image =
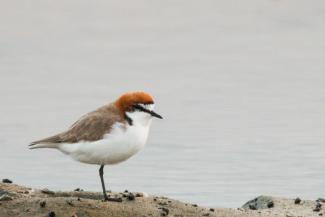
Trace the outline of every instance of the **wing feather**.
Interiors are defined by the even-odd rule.
[[[118,109],[113,104],[109,104],[98,109],[83,116],[71,126],[68,130],[64,132],[41,140],[35,141],[29,145],[33,147],[34,145],[46,143],[48,144],[69,143],[76,143],[80,141],[95,141],[101,139],[106,134],[110,132],[114,123],[119,122],[124,122],[125,120],[121,115]]]

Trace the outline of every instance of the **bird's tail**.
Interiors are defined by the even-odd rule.
[[[29,149],[46,148],[57,148],[60,142],[61,144],[61,141],[62,143],[60,134],[57,135],[40,140],[32,142],[29,146]]]
[[[52,143],[39,143],[35,144],[31,144],[29,145],[29,149],[33,149],[44,148],[55,148],[59,145],[58,144]]]

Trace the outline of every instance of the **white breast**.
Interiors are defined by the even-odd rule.
[[[74,159],[81,162],[92,164],[106,165],[107,164],[116,164],[126,160],[135,154],[144,147],[147,140],[148,135],[151,122],[151,118],[146,117],[141,114],[135,114],[139,112],[135,112],[130,115],[133,121],[133,125],[125,125],[121,123],[116,123],[113,127],[110,133],[105,135],[103,139],[97,141],[91,142],[84,141],[82,142],[70,144],[66,143],[61,144],[58,149],[64,153],[70,156]]]

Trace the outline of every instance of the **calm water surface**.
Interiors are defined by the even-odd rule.
[[[325,22],[325,1],[282,0],[236,1],[112,1],[41,1],[3,1],[0,10],[0,178],[12,178],[15,183],[40,188],[71,190],[78,187],[88,190],[101,191],[97,166],[76,163],[56,150],[27,150],[28,143],[64,130],[83,114],[114,99],[120,94],[129,90],[144,90],[152,93],[156,101],[156,110],[166,118],[162,121],[154,120],[146,148],[127,162],[104,169],[107,185],[114,191],[130,190],[170,196],[177,199],[208,206],[238,207],[248,200],[261,194],[314,199],[325,196]]]

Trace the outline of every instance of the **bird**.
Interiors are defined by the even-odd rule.
[[[71,125],[67,130],[50,137],[32,142],[29,146],[30,149],[47,148],[56,149],[69,156],[73,159],[82,163],[99,165],[99,174],[103,193],[104,201],[110,201],[121,202],[122,198],[115,198],[107,196],[104,178],[104,166],[118,164],[128,159],[137,153],[145,146],[148,136],[151,123],[153,118],[163,119],[163,117],[154,111],[155,104],[151,95],[142,91],[128,92],[123,94],[114,101],[84,115]]]

